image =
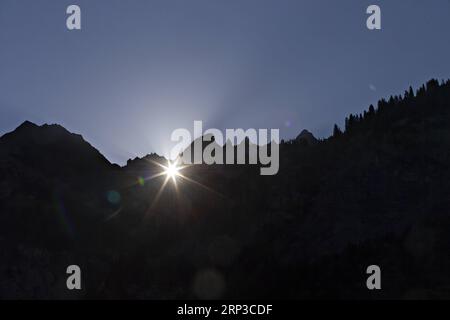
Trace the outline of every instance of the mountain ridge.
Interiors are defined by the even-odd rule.
[[[158,156],[135,160],[136,170],[107,170],[99,176],[97,170],[76,168],[68,171],[59,167],[76,162],[61,163],[47,156],[42,168],[23,155],[40,155],[19,148],[19,157],[4,166],[0,164],[0,242],[0,255],[8,264],[0,266],[0,297],[60,297],[65,288],[65,268],[76,261],[89,271],[89,285],[84,293],[86,298],[231,298],[368,298],[397,299],[414,294],[423,297],[445,297],[450,295],[450,278],[447,274],[450,267],[450,218],[450,82],[431,80],[417,90],[407,90],[404,95],[382,100],[362,113],[348,116],[343,130],[336,126],[333,135],[311,146],[293,139],[280,144],[280,170],[276,176],[262,176],[250,166],[191,166],[181,171],[186,178],[167,179],[164,175],[155,178],[146,163]],[[374,294],[365,288],[366,267],[375,263],[383,268],[383,290]],[[111,168],[95,158],[99,168]],[[39,279],[55,279],[41,283]]]

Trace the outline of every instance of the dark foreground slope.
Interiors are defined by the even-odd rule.
[[[176,185],[170,180],[160,193],[165,177],[158,175],[165,160],[155,155],[130,161],[126,167],[120,169],[112,165],[79,136],[73,135],[58,126],[39,127],[26,123],[13,132],[0,138],[0,262],[0,297],[7,298],[242,298],[274,297],[279,298],[404,298],[410,297],[441,298],[450,297],[450,256],[450,82],[440,84],[433,80],[416,92],[409,90],[402,96],[384,100],[361,115],[350,115],[343,131],[336,127],[333,136],[323,141],[296,139],[280,145],[280,170],[277,176],[259,176],[259,168],[248,166],[193,166],[181,171],[189,180],[178,178]],[[83,269],[83,291],[67,291],[65,268],[75,263]],[[373,263],[382,268],[382,290],[375,292],[366,290],[366,267]]]

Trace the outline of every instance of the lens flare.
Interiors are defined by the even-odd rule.
[[[169,161],[165,171],[164,172],[166,175],[174,180],[177,175],[178,177],[180,168],[177,166],[177,162],[174,162],[172,163]]]
[[[209,191],[217,195],[217,196],[224,197],[224,196],[216,191],[205,185],[199,182],[194,179],[187,176],[181,172],[185,169],[191,166],[191,164],[183,164],[179,165],[179,161],[182,162],[180,158],[172,162],[169,160],[167,160],[167,165],[163,165],[162,163],[149,159],[145,159],[150,163],[154,165],[158,166],[162,169],[160,172],[153,175],[149,177],[143,178],[144,182],[155,179],[162,176],[165,176],[164,180],[162,184],[154,197],[150,206],[149,207],[146,215],[153,211],[161,196],[170,180],[172,180],[177,196],[179,195],[179,188],[177,180],[185,181]],[[139,179],[137,183],[139,183]]]

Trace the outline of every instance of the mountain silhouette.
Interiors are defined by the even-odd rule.
[[[114,166],[96,149],[83,139],[81,135],[71,133],[59,125],[48,125],[38,126],[28,121],[24,121],[17,129],[10,133],[6,134],[0,138],[0,151],[2,155],[2,159],[9,158],[15,163],[34,169],[51,176],[57,176],[68,175],[78,176],[81,172],[91,174],[98,174],[111,170]]]
[[[314,136],[312,133],[305,129],[306,130],[302,130],[302,132],[296,137],[295,141],[299,143],[304,143],[308,145],[315,145],[318,141]]]
[[[305,129],[297,138],[280,143],[280,170],[276,176],[261,176],[255,166],[193,165],[182,169],[175,183],[162,173],[166,159],[154,154],[131,160],[122,168],[112,164],[79,135],[73,134],[58,125],[37,126],[27,121],[0,139],[0,257],[5,263],[0,266],[0,298],[140,298],[144,299],[217,298],[385,298],[444,298],[450,296],[450,256],[450,218],[450,81],[431,80],[415,91],[410,87],[403,95],[383,99],[360,114],[349,115],[342,130],[336,125],[332,136],[319,141]],[[85,288],[79,293],[67,292],[65,267],[78,263],[86,275]],[[377,264],[383,271],[383,290],[369,291],[365,286],[367,266]]]

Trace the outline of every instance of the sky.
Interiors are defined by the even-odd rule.
[[[402,93],[411,85],[416,88],[431,78],[450,79],[450,0],[417,0],[375,1],[353,0],[123,0],[0,0],[0,134],[11,131],[24,121],[29,120],[38,124],[57,123],[76,133],[80,134],[112,162],[124,164],[128,159],[154,152],[165,155],[169,152],[171,132],[179,127],[193,130],[193,120],[202,120],[204,128],[278,128],[282,138],[294,138],[304,128],[321,138],[330,136],[334,122],[342,125],[347,114],[363,111],[383,97]],[[82,29],[69,31],[66,26],[66,8],[72,4],[80,5]],[[366,9],[372,3],[381,7],[381,30],[368,30],[366,26]]]

